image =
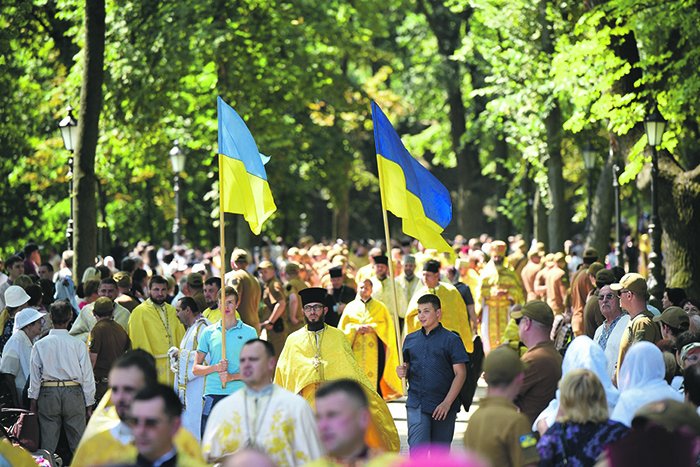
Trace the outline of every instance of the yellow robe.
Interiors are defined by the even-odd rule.
[[[372,420],[366,434],[367,444],[371,447],[378,447],[384,450],[398,452],[400,448],[400,439],[391,414],[386,403],[372,386],[365,374],[358,364],[343,332],[326,324],[323,332],[319,333],[320,343],[319,359],[315,359],[316,353],[315,333],[307,331],[305,327],[291,334],[288,338],[277,365],[274,382],[293,393],[302,395],[314,407],[316,389],[325,382],[341,379],[351,379],[362,385],[368,398],[370,412]]]
[[[125,445],[113,437],[110,430],[104,430],[80,445],[75,454],[71,467],[84,467],[114,465],[134,465],[138,452],[135,446],[131,443]],[[188,431],[180,427],[173,440],[178,452],[177,467],[204,467],[205,464],[199,451],[199,444],[192,438],[197,451],[193,453],[182,449],[183,437],[193,437]]]
[[[451,283],[440,282],[436,288],[429,288],[424,285],[416,291],[409,304],[404,325],[406,335],[421,329],[421,325],[417,317],[418,307],[417,300],[422,296],[429,293],[438,296],[441,302],[442,315],[440,321],[445,328],[458,333],[468,353],[473,352],[473,343],[471,327],[470,327],[466,305],[460,293]]]
[[[511,305],[524,303],[524,297],[521,279],[509,266],[498,266],[491,260],[482,271],[480,278],[480,283],[476,291],[475,301],[481,304],[480,314],[487,306],[488,320],[487,324],[482,318],[482,330],[488,329],[487,335],[482,334],[487,352],[501,344],[501,339],[506,329],[508,322],[508,312]],[[499,289],[504,289],[508,291],[508,296],[497,297],[495,292]]]
[[[368,460],[364,462],[356,464],[349,464],[346,462],[340,462],[336,461],[332,458],[327,457],[305,464],[304,467],[347,467],[351,465],[366,467],[397,467],[407,462],[407,459],[394,453],[386,452],[379,452],[373,453],[371,452]]]
[[[170,361],[167,353],[170,347],[178,347],[185,333],[185,329],[176,316],[176,309],[168,304],[164,304],[160,312],[149,298],[133,310],[128,326],[128,333],[131,340],[132,349],[143,349],[155,356],[158,375],[158,381],[172,387],[175,377],[170,368]]]
[[[470,290],[475,301],[475,310],[477,314],[480,312],[480,304],[476,300],[476,295],[480,279],[479,272],[475,269],[469,268],[466,275],[461,276],[461,281],[470,287]]]
[[[111,429],[121,422],[111,401],[111,388],[105,394],[95,410],[86,427],[74,456],[71,467],[86,467],[100,465],[123,464],[134,463],[137,451],[133,444],[124,445],[113,437],[110,433]],[[174,443],[178,451],[186,453],[189,457],[201,463],[203,459],[199,444],[192,434],[181,426],[174,437]]]
[[[12,467],[36,467],[37,463],[29,452],[18,446],[14,446],[6,439],[0,441],[0,457],[7,461]]]
[[[403,396],[402,384],[396,373],[395,369],[399,364],[398,351],[394,321],[385,305],[379,301],[371,298],[366,304],[358,297],[347,305],[338,325],[338,327],[347,337],[358,362],[375,388],[379,385],[384,399],[388,401],[396,399]],[[372,326],[374,333],[358,334],[357,327],[364,324]],[[382,374],[378,374],[379,352],[385,352],[385,363]]]

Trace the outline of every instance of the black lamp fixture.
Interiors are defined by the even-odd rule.
[[[656,306],[660,305],[665,287],[665,281],[662,260],[661,240],[662,232],[658,208],[658,154],[657,147],[661,144],[666,125],[666,121],[660,113],[658,107],[654,104],[654,110],[645,118],[644,123],[648,143],[652,150],[651,187],[651,216],[649,226],[649,234],[651,241],[651,251],[649,257],[649,270],[648,287],[651,296],[650,301]]]
[[[175,139],[173,148],[170,150],[169,155],[174,174],[174,185],[176,209],[176,213],[172,230],[174,239],[173,246],[179,246],[181,242],[180,213],[180,179],[179,174],[184,170],[186,159],[186,153],[181,150],[179,146],[179,141]]]

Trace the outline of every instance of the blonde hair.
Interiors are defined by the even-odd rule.
[[[576,369],[566,374],[559,384],[560,394],[560,403],[565,415],[561,421],[568,421],[576,423],[584,423],[588,422],[601,423],[609,419],[606,394],[601,382],[594,373],[586,369]]]

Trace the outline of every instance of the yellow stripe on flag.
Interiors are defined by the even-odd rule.
[[[267,181],[248,173],[243,162],[220,154],[223,161],[223,186],[221,190],[222,204],[224,212],[243,214],[254,234],[259,235],[264,222],[275,212],[276,208],[269,185]],[[257,204],[255,200],[262,200]]]

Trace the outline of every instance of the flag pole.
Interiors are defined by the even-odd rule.
[[[379,154],[377,154],[378,171],[380,188],[380,193],[382,200],[382,210],[384,225],[385,237],[389,261],[388,261],[390,277],[390,281],[395,307],[398,307],[398,303],[396,288],[394,278],[394,274],[393,259],[391,253],[391,245],[387,211],[384,201],[385,191],[382,174],[381,163],[379,160]],[[401,341],[401,331],[399,330],[398,309],[390,310],[395,329],[398,357],[400,366],[404,364]],[[403,394],[407,396],[406,383],[405,378],[401,378]]]
[[[222,358],[226,360],[226,333],[225,318],[226,310],[225,277],[226,262],[225,245],[225,232],[223,201],[223,157],[226,157],[222,154],[219,154],[219,181],[220,219],[220,244],[221,266],[220,270],[221,288],[221,326]],[[222,380],[222,388],[226,389],[226,382]]]

